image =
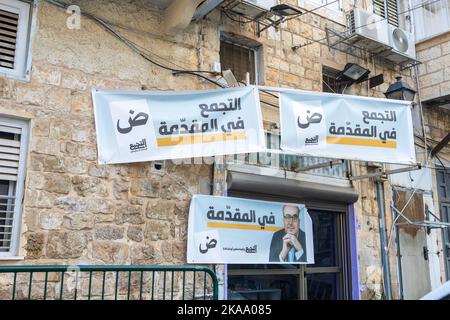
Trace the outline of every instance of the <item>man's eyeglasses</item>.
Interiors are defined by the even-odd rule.
[[[290,220],[291,221],[296,221],[300,218],[299,217],[298,215],[284,215],[283,218],[288,221]]]

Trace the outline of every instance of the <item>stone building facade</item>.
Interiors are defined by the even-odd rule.
[[[99,24],[85,16],[81,16],[79,29],[67,27],[73,14],[49,2],[42,0],[32,6],[33,23],[31,29],[31,73],[26,81],[0,76],[1,118],[20,118],[28,123],[30,131],[25,169],[26,175],[17,252],[9,256],[0,256],[0,263],[7,265],[61,264],[172,265],[186,265],[187,224],[190,199],[193,194],[224,194],[225,176],[216,166],[209,164],[176,164],[166,160],[161,171],[152,163],[101,165],[97,164],[97,148],[91,88],[139,90],[192,90],[218,87],[202,79],[188,74],[174,75],[136,54]],[[371,69],[371,75],[384,74],[384,83],[371,89],[364,83],[351,86],[345,93],[380,98],[398,74],[403,74],[403,80],[415,87],[414,69],[400,70],[399,66],[379,61],[364,53],[360,55],[347,52],[340,47],[330,48],[325,41],[327,27],[340,31],[345,29],[345,12],[354,7],[353,1],[342,1],[342,12],[326,8],[284,22],[277,28],[270,27],[257,36],[256,23],[249,23],[236,15],[233,20],[218,8],[204,18],[191,23],[176,35],[165,35],[160,28],[169,1],[73,0],[70,4],[78,5],[82,12],[98,16],[139,47],[154,61],[171,68],[189,70],[210,70],[213,63],[221,61],[220,52],[221,36],[234,37],[238,43],[249,42],[258,52],[258,84],[273,87],[285,87],[322,92],[325,68],[341,70],[349,61]],[[350,182],[360,195],[354,206],[356,226],[357,256],[351,268],[358,270],[352,274],[355,290],[345,298],[378,299],[385,297],[380,240],[379,210],[375,179],[363,179]],[[446,92],[448,76],[447,63],[436,62],[447,58],[449,40],[442,38],[435,46],[422,44],[418,45],[418,57],[425,62],[419,67],[422,99]],[[449,127],[450,117],[448,110],[430,108],[424,110],[426,133],[436,141],[443,138]],[[399,280],[395,244],[389,249],[392,298],[399,298]],[[392,216],[390,206],[393,195],[391,183],[387,180],[383,182],[386,229],[391,229]],[[277,123],[277,109],[270,105],[270,98],[261,94],[264,120]],[[374,170],[373,164],[353,162],[348,166],[354,176]],[[317,1],[285,1],[307,9],[318,7]],[[440,282],[445,280],[444,261],[440,255]],[[418,146],[418,160],[423,161],[423,153]],[[442,250],[442,241],[438,233],[438,250]],[[311,43],[296,50],[292,46]],[[366,9],[371,10],[370,1],[365,2]],[[435,190],[432,195],[438,208]]]

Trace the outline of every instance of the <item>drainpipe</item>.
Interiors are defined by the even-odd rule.
[[[402,269],[401,254],[400,245],[399,230],[398,225],[395,225],[396,240],[397,262],[397,271],[399,287],[399,299],[402,300],[404,299],[403,286],[402,273]],[[391,209],[392,215],[392,221],[395,221],[396,215],[394,214],[394,210]]]
[[[388,300],[392,300],[391,291],[391,283],[390,274],[389,259],[387,249],[387,242],[386,229],[385,216],[384,193],[384,181],[380,179],[376,179],[376,183],[377,199],[379,215],[380,240],[381,248],[381,254],[383,273],[383,283],[385,295]]]

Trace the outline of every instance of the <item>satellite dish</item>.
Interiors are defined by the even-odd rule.
[[[393,40],[395,47],[396,50],[402,52],[406,52],[408,49],[409,45],[407,36],[404,31],[398,28],[396,28],[393,32]]]

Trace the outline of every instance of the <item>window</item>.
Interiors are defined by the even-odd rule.
[[[345,88],[345,83],[339,82],[336,79],[338,72],[338,71],[328,67],[323,66],[322,71],[322,90],[323,92],[336,93],[342,93]]]
[[[429,0],[422,2],[424,0],[412,0],[413,7],[418,9],[413,10],[415,32],[417,41],[423,40],[437,35],[450,30],[450,0]]]
[[[26,154],[28,135],[28,123],[25,121],[12,119],[0,118],[0,258],[15,256],[18,254],[18,242],[20,234],[21,214],[25,172]]]
[[[397,0],[373,0],[374,13],[386,19],[387,18],[388,23],[397,27],[399,27],[398,9],[398,5]]]
[[[246,83],[247,72],[249,75],[250,84],[257,84],[260,82],[258,78],[258,63],[262,60],[259,56],[262,50],[258,50],[261,48],[260,44],[248,39],[243,39],[226,34],[222,34],[220,45],[220,60],[222,71],[228,70],[228,69],[232,71],[237,81],[242,83]]]
[[[0,0],[0,73],[9,76],[21,79],[26,79],[29,72],[29,58],[28,58],[31,5],[26,2],[15,0]]]

